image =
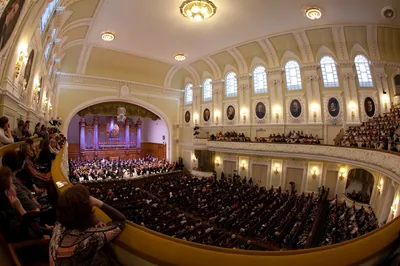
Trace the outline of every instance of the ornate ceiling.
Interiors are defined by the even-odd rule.
[[[272,69],[280,67],[286,52],[290,51],[304,63],[313,63],[318,57],[318,52],[323,45],[335,54],[344,54],[339,60],[347,60],[354,44],[360,44],[368,53],[372,49],[370,41],[374,38],[381,51],[381,58],[387,61],[400,56],[392,48],[400,38],[400,34],[396,28],[400,25],[400,15],[392,20],[384,19],[381,15],[381,9],[389,4],[400,11],[400,5],[398,1],[385,0],[381,1],[371,0],[317,0],[312,3],[323,10],[323,17],[317,21],[308,20],[304,15],[304,9],[311,6],[308,1],[290,0],[285,1],[277,0],[214,0],[219,10],[213,18],[200,23],[185,19],[179,12],[180,0],[163,0],[141,1],[121,0],[117,2],[101,0],[63,0],[61,5],[66,6],[59,19],[62,29],[59,36],[61,40],[60,44],[61,72],[113,78],[181,89],[187,77],[199,84],[206,74],[220,79],[226,71],[227,65],[241,73],[248,73],[256,58]],[[101,31],[115,31],[116,37],[113,42],[105,42],[101,40]],[[188,59],[181,63],[174,61],[173,54],[180,52],[188,54]]]

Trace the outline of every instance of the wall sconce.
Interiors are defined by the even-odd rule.
[[[195,155],[192,155],[192,160],[194,164],[196,162],[196,158]]]
[[[317,117],[317,115],[318,105],[316,103],[314,103],[311,105],[311,109],[313,113],[313,119],[316,124]]]
[[[383,99],[385,113],[387,112],[388,108],[389,96],[386,94],[385,93],[382,97],[382,101]]]
[[[36,79],[35,78],[34,85],[34,91],[36,92],[40,92],[40,90],[41,90],[39,81]]]
[[[242,108],[241,111],[241,112],[243,119],[243,123],[245,124],[246,123],[247,115],[248,110],[246,108]]]
[[[194,121],[196,125],[198,124],[198,120],[199,116],[196,112],[193,116],[194,116]]]
[[[344,177],[345,173],[345,169],[343,169],[341,168],[339,173],[340,175],[339,176],[340,180],[343,180],[345,176]]]
[[[246,168],[246,163],[243,159],[241,166],[241,169],[244,171]]]
[[[280,166],[279,164],[275,164],[275,167],[274,172],[276,175],[279,174],[279,170]]]
[[[218,125],[219,119],[220,114],[221,116],[220,110],[219,112],[218,110],[214,112],[215,119],[216,121],[216,125]]]
[[[20,72],[24,64],[26,64],[28,59],[27,47],[28,46],[25,45],[21,46],[20,51],[18,57],[18,59],[15,66],[15,78],[19,78],[18,77],[20,74]]]
[[[48,102],[48,105],[49,111],[52,110],[52,106],[51,102]]]
[[[220,162],[219,158],[217,158],[216,157],[215,164],[218,168],[220,164]]]
[[[394,202],[391,207],[392,218],[394,218],[396,214],[398,208],[399,198],[398,196],[397,196]]]
[[[318,173],[317,172],[318,169],[315,167],[312,169],[312,176],[311,174],[312,178],[316,179],[314,178],[316,178]]]
[[[383,179],[380,179],[380,181],[377,187],[378,191],[378,194],[381,194],[383,189]]]
[[[356,106],[354,102],[352,100],[349,104],[349,108],[351,112],[352,121],[353,119],[354,121],[355,114],[355,110]]]
[[[276,117],[276,123],[280,122],[279,121],[280,108],[278,105],[274,107],[275,119]]]

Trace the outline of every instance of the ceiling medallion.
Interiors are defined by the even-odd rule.
[[[101,38],[105,41],[109,42],[114,40],[115,38],[115,34],[111,32],[105,31],[107,32],[103,32],[101,35]]]
[[[216,12],[217,7],[215,5],[212,1],[208,0],[186,0],[181,4],[180,9],[181,14],[185,17],[192,20],[201,21],[212,17]]]
[[[307,9],[305,13],[306,17],[312,20],[317,20],[321,18],[322,14],[321,10],[319,8],[315,7]]]
[[[182,53],[179,53],[174,56],[175,60],[179,61],[180,62],[186,60],[186,55]]]

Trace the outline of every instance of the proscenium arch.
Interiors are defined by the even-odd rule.
[[[153,105],[145,101],[133,98],[124,98],[116,96],[107,96],[105,97],[101,97],[89,100],[80,104],[73,109],[69,113],[64,120],[63,123],[62,133],[68,138],[67,134],[69,125],[73,117],[80,111],[90,106],[97,104],[108,102],[124,102],[137,105],[147,109],[153,112],[161,118],[165,123],[167,127],[168,136],[167,137],[167,154],[166,159],[171,160],[172,154],[172,143],[173,143],[172,139],[173,135],[172,126],[171,122],[166,114],[162,111]]]

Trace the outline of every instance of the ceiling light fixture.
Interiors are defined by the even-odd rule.
[[[185,17],[192,20],[201,21],[212,17],[216,12],[216,6],[212,1],[208,0],[186,0],[181,4],[180,9],[181,14]]]
[[[180,54],[177,54],[174,56],[175,60],[179,61],[180,62],[186,60],[186,55],[182,53],[178,53]]]
[[[105,41],[109,42],[114,40],[115,38],[115,34],[111,32],[106,31],[108,32],[104,32],[101,34],[101,38]]]
[[[321,10],[319,8],[315,7],[307,9],[305,13],[306,17],[312,20],[317,20],[321,18],[322,14]]]

